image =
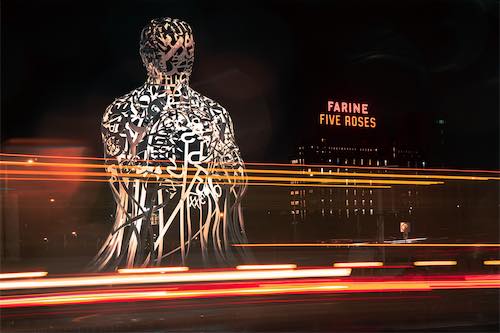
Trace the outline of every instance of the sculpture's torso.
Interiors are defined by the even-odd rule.
[[[102,125],[102,133],[107,157],[113,157],[119,160],[125,159],[150,160],[168,160],[174,158],[178,160],[184,160],[186,152],[195,162],[231,162],[239,153],[232,134],[232,122],[226,110],[219,104],[189,88],[180,96],[155,97],[147,87],[142,87],[114,101],[104,114]]]
[[[148,256],[138,260],[159,263],[166,256],[179,252],[183,262],[194,239],[200,239],[204,257],[211,243],[218,259],[225,260],[225,253],[231,239],[241,241],[244,237],[242,233],[240,200],[245,187],[244,168],[234,137],[232,122],[226,110],[217,103],[186,86],[175,95],[157,95],[154,87],[146,85],[116,100],[107,108],[102,121],[102,134],[106,158],[116,198],[120,198],[117,211],[124,207],[122,215],[117,213],[114,234],[107,242],[112,243],[110,253],[123,252],[120,248],[125,238],[129,252],[126,266],[133,266],[137,259],[137,247],[145,247],[137,242],[138,237],[129,230],[128,237],[124,230],[133,220],[137,235],[154,233]],[[181,227],[180,239],[172,248],[166,241],[173,226]],[[151,231],[150,226],[152,213],[159,215],[159,231]]]

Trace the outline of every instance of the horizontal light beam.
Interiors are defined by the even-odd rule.
[[[246,244],[232,244],[232,246],[237,247],[309,247],[500,247],[500,244],[496,243],[250,243]]]
[[[333,269],[317,269],[283,270],[236,271],[212,272],[183,273],[167,274],[150,274],[140,275],[132,274],[83,277],[51,278],[36,280],[16,281],[0,282],[0,290],[28,289],[39,288],[79,287],[86,286],[113,285],[136,284],[165,283],[195,282],[208,281],[242,281],[255,280],[278,279],[313,278],[349,276],[351,273],[351,269]]]
[[[307,174],[310,176],[348,177],[363,177],[386,178],[420,179],[465,180],[485,181],[490,180],[499,180],[500,178],[496,177],[488,177],[473,175],[465,176],[430,174],[419,174],[381,173],[353,172],[348,172],[332,171],[333,166],[328,166],[329,171],[282,170],[284,169],[257,169],[245,168],[244,172],[248,174],[256,173],[259,174],[303,175]],[[140,165],[128,165],[124,166],[108,164],[82,163],[68,163],[46,162],[34,162],[32,159],[27,162],[15,161],[4,161],[0,160],[0,165],[28,167],[46,167],[69,168],[102,169],[111,167],[117,170],[140,170],[144,167]],[[232,168],[211,168],[207,170],[214,172],[235,172]],[[155,169],[164,170],[168,171],[169,167],[156,165]],[[196,168],[190,167],[186,167],[182,169],[189,171],[196,171]],[[153,160],[148,162],[154,163],[158,161]]]
[[[361,185],[361,184],[376,185],[436,185],[443,184],[443,181],[404,180],[380,179],[339,178],[329,177],[331,178],[291,177],[256,176],[242,175],[235,176],[227,174],[223,175],[199,175],[187,174],[184,176],[188,179],[195,178],[204,179],[208,178],[217,180],[218,178],[226,180],[231,180],[244,182],[251,181],[295,182],[330,184]],[[38,170],[23,170],[5,169],[0,171],[1,175],[17,175],[68,176],[74,176],[91,177],[108,176],[111,174],[107,172],[68,171]],[[116,175],[122,178],[144,178],[178,180],[170,174],[156,174],[151,172],[147,173],[134,173],[118,172]],[[350,176],[356,176],[356,173]]]
[[[500,265],[500,260],[487,260],[482,263],[485,265]]]
[[[293,269],[297,268],[297,264],[270,264],[268,265],[242,265],[236,266],[237,271],[238,270],[261,270],[272,269]]]
[[[0,279],[10,279],[27,278],[31,278],[42,277],[46,276],[49,272],[39,271],[37,272],[24,272],[8,273],[4,273],[0,274]]]
[[[383,266],[383,262],[345,262],[341,263],[334,263],[333,267],[340,268],[359,268],[378,267]]]
[[[452,266],[457,265],[457,261],[451,260],[442,260],[438,261],[416,261],[414,262],[414,266]]]
[[[500,175],[500,170],[485,170],[463,169],[428,168],[410,168],[392,167],[358,166],[337,165],[327,164],[326,165],[314,164],[278,163],[247,162],[244,163],[247,165],[272,166],[285,167],[313,167],[317,168],[324,167],[355,169],[382,170],[420,171],[425,172],[449,172],[472,173],[490,173]],[[42,158],[53,159],[76,160],[85,160],[104,161],[109,159],[100,157],[78,156],[42,155],[12,153],[0,153],[0,156],[20,158]],[[168,160],[137,160],[141,162],[172,162]]]
[[[152,267],[150,268],[143,268],[117,269],[118,273],[123,274],[133,274],[152,273],[156,273],[177,272],[184,272],[189,270],[189,268],[187,267]]]
[[[369,281],[334,281],[303,280],[295,281],[287,280],[256,284],[250,283],[237,286],[232,283],[223,283],[216,286],[212,285],[208,287],[203,285],[185,288],[178,284],[176,289],[165,288],[164,286],[153,286],[147,289],[89,290],[84,290],[59,293],[39,293],[27,295],[17,295],[0,298],[0,308],[6,308],[61,305],[97,303],[160,300],[167,300],[253,296],[283,295],[290,294],[310,294],[355,293],[384,293],[442,290],[479,289],[496,289],[500,287],[500,280],[498,275],[462,275],[447,278],[431,277],[425,279],[419,278],[406,278]]]

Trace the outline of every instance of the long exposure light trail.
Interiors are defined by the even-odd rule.
[[[254,169],[246,168],[245,172],[250,174],[254,173],[267,174],[302,175],[306,174],[314,176],[345,177],[350,177],[354,176],[359,177],[390,178],[402,178],[425,179],[460,180],[474,180],[478,181],[497,180],[500,178],[496,177],[472,176],[439,175],[429,174],[423,175],[413,174],[379,173],[339,172],[341,171],[331,172],[332,167],[330,165],[329,172],[325,171],[286,170],[278,169]],[[36,162],[30,160],[26,162],[12,161],[0,161],[0,165],[30,167],[46,167],[69,168],[85,168],[104,169],[111,165],[101,164],[77,163]],[[112,166],[118,170],[123,169],[140,170],[143,166],[126,165],[128,166]],[[218,168],[211,168],[208,170],[215,172],[220,172],[231,171],[230,169]],[[168,170],[169,167],[163,166],[155,166],[155,169]],[[189,171],[196,171],[196,168],[185,168]],[[155,163],[155,161],[150,162]]]
[[[156,273],[177,272],[185,272],[189,270],[189,268],[188,267],[184,267],[180,266],[182,267],[160,267],[138,268],[132,268],[118,269],[117,272],[121,274],[132,274],[137,273],[135,274],[150,273]]]
[[[250,186],[268,186],[291,187],[310,187],[333,188],[353,188],[376,189],[388,189],[392,186],[386,185],[366,185],[324,184],[306,184],[280,183],[258,182],[260,183],[252,182],[245,183]],[[56,181],[79,182],[86,182],[109,183],[108,178],[95,179],[97,178],[75,178],[37,177],[0,177],[0,180],[9,181]],[[163,183],[163,181],[159,181],[143,179],[138,179],[139,182],[150,183]],[[212,184],[227,184],[228,182],[213,181]],[[182,183],[174,183],[173,186],[182,186]]]
[[[1,273],[0,275],[0,279],[11,279],[26,278],[30,278],[43,277],[45,276],[49,273],[44,271],[39,271],[37,272],[26,272],[6,273]]]
[[[500,289],[500,275],[460,275],[451,277],[407,278],[379,278],[368,281],[364,280],[333,280],[323,281],[303,279],[299,280],[282,280],[270,282],[248,283],[225,283],[214,285],[200,285],[156,286],[138,289],[91,290],[42,294],[14,295],[0,298],[0,308],[7,308],[64,305],[114,302],[174,300],[229,297],[282,295],[293,294],[321,294],[344,293],[382,293],[420,291],[474,289]]]
[[[435,261],[416,261],[414,262],[414,266],[453,266],[457,265],[457,261],[453,260],[439,260]]]
[[[383,262],[343,262],[341,263],[335,263],[334,262],[333,267],[338,268],[366,268],[377,267],[381,267],[383,266]]]
[[[500,260],[487,260],[482,263],[485,265],[500,265]]]
[[[271,247],[500,247],[500,244],[494,243],[250,243],[246,244],[232,244],[232,246],[237,247],[253,247],[257,248],[260,247],[264,248]]]
[[[269,264],[267,265],[240,265],[235,268],[238,270],[256,270],[275,269],[293,269],[297,268],[297,264]]]
[[[262,181],[282,181],[291,182],[295,181],[299,182],[332,183],[342,184],[350,182],[354,184],[371,184],[400,185],[436,185],[443,184],[443,182],[437,181],[423,181],[401,180],[363,179],[351,178],[347,179],[325,178],[320,178],[288,177],[240,176],[222,175],[218,177],[211,175],[186,175],[187,179],[198,178],[204,179],[207,178],[219,178],[245,181],[249,180]],[[109,174],[105,172],[91,172],[69,171],[58,171],[46,170],[42,171],[36,170],[0,170],[0,174],[15,175],[39,175],[70,176],[109,176]],[[121,176],[131,178],[144,178],[145,174],[133,173],[122,173]],[[170,179],[174,178],[170,175],[158,174],[148,174],[148,176],[153,178]]]
[[[233,281],[271,279],[319,278],[349,276],[351,273],[351,269],[340,269],[332,268],[332,269],[268,270],[246,271],[237,270],[231,271],[221,271],[186,273],[162,274],[131,274],[127,275],[123,274],[85,277],[51,278],[31,280],[0,282],[0,290],[28,289],[41,288],[55,288],[110,285],[161,283],[197,282],[204,281]]]
[[[273,163],[251,162],[245,162],[246,165],[270,166],[285,167],[318,167],[352,169],[382,170],[416,171],[427,172],[447,172],[470,173],[488,173],[500,175],[500,170],[491,170],[469,169],[436,168],[415,168],[387,167],[357,166],[335,165],[307,164],[285,163]],[[20,158],[27,158],[34,159],[39,158],[73,160],[83,160],[104,161],[107,159],[100,157],[78,156],[45,155],[10,153],[0,153],[0,156]],[[161,161],[154,161],[157,162],[163,162]],[[165,162],[170,162],[168,161],[162,161]]]

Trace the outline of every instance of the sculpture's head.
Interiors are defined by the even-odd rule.
[[[194,40],[191,28],[188,23],[177,19],[167,18],[158,18],[151,21],[141,32],[140,53],[143,62],[148,72],[148,76],[156,81],[160,78],[168,77],[168,80],[176,81],[180,81],[188,80],[191,73],[194,60]]]

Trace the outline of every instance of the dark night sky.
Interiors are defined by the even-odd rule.
[[[2,4],[2,141],[16,137],[48,137],[77,139],[90,148],[89,154],[102,155],[99,125],[104,108],[116,98],[142,84],[145,74],[138,53],[139,32],[149,19],[163,15],[187,20],[193,27],[196,43],[196,61],[191,83],[194,88],[224,105],[232,115],[243,156],[248,161],[286,161],[294,146],[313,132],[318,113],[324,110],[327,98],[367,101],[381,122],[380,136],[422,149],[431,161],[435,155],[432,127],[435,119],[446,119],[448,166],[482,168],[499,168],[499,65],[498,1],[226,1],[143,1],[135,2],[81,1],[32,1],[4,0]],[[356,140],[365,135],[365,130],[343,133],[342,140]]]

